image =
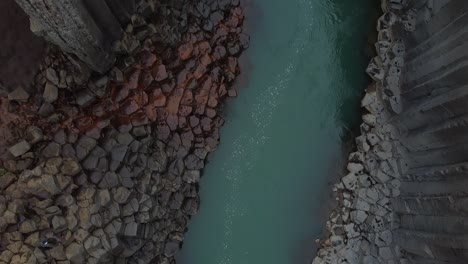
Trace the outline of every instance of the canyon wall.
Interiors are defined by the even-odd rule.
[[[339,206],[333,211],[327,224],[328,238],[322,241],[318,255],[313,263],[403,263],[437,264],[442,263],[468,263],[468,217],[467,181],[464,177],[468,168],[468,137],[467,133],[468,69],[467,55],[468,49],[468,1],[446,0],[431,1],[423,0],[405,1],[390,0],[381,2],[384,14],[378,21],[378,41],[376,45],[378,56],[371,61],[367,71],[375,82],[367,88],[362,104],[365,111],[361,128],[362,135],[356,139],[357,150],[349,156],[348,173],[334,188]]]
[[[430,1],[426,3],[415,3],[414,8],[417,15],[416,30],[410,34],[402,34],[401,37],[406,46],[405,63],[400,86],[403,110],[392,122],[400,129],[402,143],[406,148],[408,160],[408,170],[402,179],[400,197],[392,201],[392,208],[399,217],[399,227],[394,232],[394,241],[406,252],[406,256],[412,263],[468,263],[467,215],[468,211],[467,191],[468,187],[466,176],[468,153],[467,115],[468,87],[468,63],[467,59],[468,21],[468,2],[456,0],[450,1]]]

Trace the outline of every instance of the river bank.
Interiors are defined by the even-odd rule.
[[[216,149],[219,141],[219,130],[224,122],[218,111],[226,98],[238,96],[233,83],[240,71],[237,57],[248,47],[249,37],[243,33],[244,11],[237,0],[212,2],[152,1],[140,1],[139,15],[133,16],[121,41],[116,42],[113,49],[120,55],[114,67],[108,75],[93,74],[79,61],[57,50],[50,49],[32,86],[34,92],[24,87],[13,88],[3,104],[5,128],[13,129],[12,138],[17,141],[8,148],[9,156],[1,162],[0,197],[1,263],[46,263],[53,262],[86,263],[175,263],[174,256],[179,249],[189,220],[199,208],[198,184],[207,156]]]
[[[312,264],[339,263],[343,262],[371,264],[378,263],[397,263],[402,256],[399,246],[395,244],[391,232],[399,226],[398,218],[393,213],[391,201],[400,195],[401,176],[405,173],[407,166],[405,151],[400,141],[400,131],[390,122],[393,113],[400,113],[402,106],[399,87],[399,82],[405,46],[394,32],[394,28],[410,31],[414,30],[415,18],[408,14],[403,5],[382,1],[383,16],[379,18],[377,25],[378,35],[378,40],[376,44],[377,56],[373,58],[366,72],[376,81],[368,87],[360,105],[366,110],[362,117],[363,121],[360,127],[361,135],[356,138],[356,149],[348,158],[347,172],[333,188],[337,202],[337,206],[332,212],[326,226],[328,234],[326,239],[320,241],[320,248]]]

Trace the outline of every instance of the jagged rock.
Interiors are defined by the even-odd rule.
[[[29,144],[33,145],[43,140],[44,136],[42,130],[39,128],[35,126],[31,126],[27,128],[25,135],[25,139]]]
[[[59,144],[54,142],[52,142],[48,144],[46,148],[42,151],[42,155],[47,158],[56,157],[58,157],[60,154],[61,148]]]
[[[41,106],[38,111],[38,114],[43,117],[49,117],[54,111],[54,106],[51,104],[47,102],[43,102]]]
[[[119,180],[117,174],[113,172],[106,172],[106,173],[102,179],[99,184],[99,188],[105,189],[109,189],[115,187],[119,185]]]
[[[167,73],[165,65],[161,65],[163,64],[159,65],[154,68],[153,69],[152,74],[154,78],[155,81],[162,81],[168,78],[168,73]]]
[[[80,264],[85,263],[85,256],[86,258],[85,252],[83,246],[79,244],[74,242],[67,246],[65,253],[68,260],[73,264]]]
[[[348,171],[355,173],[360,174],[363,172],[364,168],[364,166],[362,164],[350,162],[347,167]]]
[[[130,192],[127,188],[123,187],[118,187],[113,193],[113,197],[116,202],[120,204],[122,204],[126,203],[127,200],[131,193]]]
[[[5,175],[1,176],[0,177],[0,190],[4,190],[12,184],[16,179],[17,178],[15,174],[11,173],[6,173]]]
[[[35,232],[26,237],[25,242],[25,244],[27,244],[31,246],[35,247],[39,244],[40,240],[39,236],[39,232]]]
[[[164,252],[165,256],[170,257],[174,256],[178,251],[179,249],[179,243],[175,241],[171,241],[171,242],[166,243],[164,250]]]
[[[51,82],[51,83],[55,85],[59,85],[59,78],[56,71],[52,68],[47,68],[46,71],[46,76],[47,80]]]
[[[56,246],[51,248],[48,252],[52,258],[53,258],[58,261],[62,261],[67,260],[67,256],[64,250],[63,245],[58,245]]]
[[[183,179],[188,183],[195,183],[199,182],[200,178],[200,171],[198,170],[187,170],[184,172]]]
[[[356,189],[357,179],[357,175],[354,173],[352,172],[346,175],[346,176],[342,178],[342,181],[346,189],[351,190],[352,190]]]
[[[37,230],[37,228],[36,223],[32,220],[24,220],[19,226],[19,231],[24,234],[28,234],[33,232]]]
[[[201,170],[204,166],[204,161],[200,159],[196,156],[191,154],[192,155],[188,155],[184,162],[185,162],[185,166],[190,170]]]
[[[31,145],[25,140],[23,140],[8,149],[13,156],[18,157],[24,154],[30,150],[31,149]]]
[[[185,60],[186,60],[191,57],[191,56],[193,52],[193,48],[194,48],[192,44],[190,42],[179,47],[178,51],[180,59]]]
[[[26,101],[29,99],[30,95],[25,91],[23,87],[20,86],[8,94],[8,99],[11,101]]]
[[[192,216],[196,214],[198,210],[199,205],[197,200],[195,199],[188,199],[184,204],[184,210],[187,214]]]
[[[54,216],[52,219],[52,228],[53,226],[54,230],[59,231],[66,229],[67,225],[67,222],[65,218],[60,216]]]
[[[81,170],[80,165],[75,160],[69,159],[65,159],[61,168],[61,171],[64,175],[73,176],[77,175]]]
[[[127,223],[124,230],[124,235],[130,237],[136,237],[138,233],[138,224],[135,222],[129,222],[131,223]]]
[[[96,204],[98,204],[101,206],[105,207],[109,205],[111,201],[110,193],[107,189],[103,189],[98,191],[96,197]]]

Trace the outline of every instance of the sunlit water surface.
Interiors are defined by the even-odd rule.
[[[368,58],[364,52],[369,34],[374,24],[372,18],[376,9],[375,0],[251,0],[246,5],[248,10],[246,22],[251,36],[251,44],[243,59],[243,80],[238,83],[239,96],[234,100],[228,101],[224,115],[227,121],[222,130],[220,147],[212,156],[200,183],[201,207],[198,214],[191,220],[182,251],[178,256],[178,264],[288,264],[309,263],[316,251],[314,240],[321,237],[326,216],[324,212],[330,190],[329,181],[340,170],[343,141],[349,139],[349,128],[356,127],[359,119],[359,102],[368,81],[364,73]]]

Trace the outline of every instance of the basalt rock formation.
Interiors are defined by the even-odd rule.
[[[368,73],[376,81],[366,91],[362,104],[366,112],[363,116],[362,135],[356,139],[357,150],[349,156],[348,173],[335,188],[340,206],[334,210],[327,224],[329,237],[321,242],[321,247],[313,264],[332,263],[400,263],[435,264],[450,263],[457,264],[468,263],[467,216],[467,183],[466,176],[468,155],[467,138],[468,87],[467,60],[465,55],[467,48],[468,2],[455,0],[434,1],[428,0],[389,0],[381,2],[385,13],[378,21],[378,40],[376,47],[378,55],[369,65]]]
[[[33,86],[37,93],[28,93],[22,87],[8,93],[8,107],[1,107],[6,117],[4,127],[13,129],[11,136],[17,140],[8,149],[8,155],[0,165],[0,263],[175,263],[174,257],[182,243],[189,219],[196,213],[199,205],[198,184],[207,156],[216,149],[223,120],[219,112],[224,98],[235,97],[237,93],[233,84],[240,71],[237,58],[248,45],[248,37],[242,31],[244,15],[238,1],[156,1],[158,11],[147,19],[140,15],[134,15],[123,36],[113,47],[118,57],[115,67],[106,75],[93,73],[81,62],[55,49],[50,49]]]

